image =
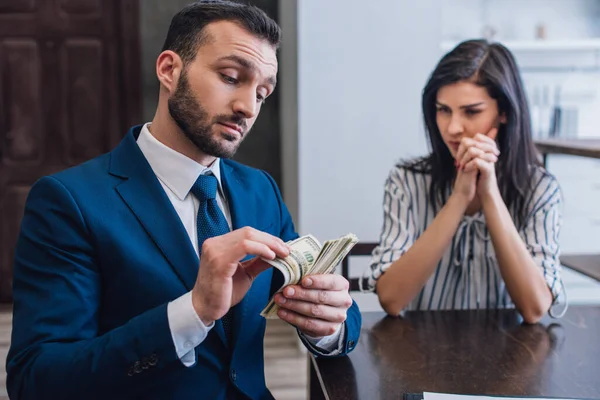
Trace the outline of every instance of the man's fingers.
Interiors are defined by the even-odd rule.
[[[254,241],[248,239],[232,240],[224,237],[219,237],[220,241],[207,244],[208,240],[213,240],[216,238],[207,239],[203,245],[202,252],[202,257],[207,257],[207,261],[211,262],[226,263],[226,264],[238,262],[249,255],[261,257],[270,260],[275,259],[276,253],[270,247],[263,243]]]
[[[310,336],[317,337],[329,336],[336,332],[340,325],[339,323],[328,322],[320,319],[310,318],[289,310],[281,308],[278,312],[278,316],[283,320],[298,328],[302,332]]]
[[[261,273],[268,269],[272,266],[260,258],[256,257],[241,264],[242,268],[244,268],[247,274],[253,279]]]
[[[239,230],[239,234],[243,240],[249,240],[261,243],[267,246],[279,257],[283,258],[289,255],[289,247],[279,238],[268,233],[260,231],[251,227],[246,227]]]
[[[308,289],[295,285],[290,285],[281,292],[286,299],[310,302],[316,304],[323,304],[332,306],[349,308],[353,302],[347,291],[336,291],[313,289]]]
[[[203,255],[209,254],[211,260],[218,258],[227,263],[240,261],[249,255],[253,255],[265,258],[271,260],[277,257],[283,258],[289,255],[289,247],[279,238],[264,232],[262,232],[250,227],[245,227],[223,235],[207,239],[203,244],[202,251]]]
[[[316,289],[322,289],[327,290],[338,291],[342,290],[347,291],[349,287],[349,282],[343,276],[335,274],[320,274],[316,275],[312,275],[304,277],[301,283],[303,287],[307,288]]]
[[[341,323],[345,321],[347,308],[334,307],[326,304],[319,304],[298,300],[288,299],[280,294],[276,294],[275,299],[276,303],[281,307],[307,317],[311,318],[315,318],[331,322]]]

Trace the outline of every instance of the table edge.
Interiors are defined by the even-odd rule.
[[[324,383],[323,379],[321,375],[320,370],[316,361],[316,356],[313,354],[309,354],[311,364],[314,370],[319,382],[319,387],[320,385],[325,400],[331,400]]]

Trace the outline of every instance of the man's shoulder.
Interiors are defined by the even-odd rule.
[[[273,184],[273,180],[271,176],[266,172],[262,170],[252,167],[243,164],[229,159],[222,159],[223,165],[230,169],[239,177],[246,181],[262,182],[266,183]]]
[[[98,205],[106,208],[106,202],[112,192],[108,189],[114,186],[115,178],[110,176],[107,172],[108,168],[108,155],[103,155],[83,163],[52,174],[40,177],[30,189],[27,200],[30,205],[38,209],[51,209],[55,210],[73,201],[80,205],[89,205],[93,208]]]
[[[68,188],[72,188],[90,185],[98,185],[105,179],[109,177],[108,171],[109,167],[110,153],[107,153],[80,164],[50,175],[50,177],[55,179]]]

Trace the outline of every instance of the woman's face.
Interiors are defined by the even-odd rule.
[[[495,140],[497,132],[490,135],[491,130],[498,127],[499,123],[505,123],[505,116],[499,114],[497,101],[489,96],[485,88],[468,81],[462,81],[441,87],[438,91],[436,101],[436,121],[443,140],[454,158],[455,157],[462,138],[466,137],[470,138],[479,133],[488,135]]]

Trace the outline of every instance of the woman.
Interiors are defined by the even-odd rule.
[[[381,305],[388,314],[397,315],[403,310],[498,308],[516,307],[526,322],[535,323],[557,302],[561,287],[558,237],[561,224],[561,194],[557,182],[541,165],[531,137],[530,116],[521,78],[513,56],[504,46],[480,40],[462,42],[442,58],[423,90],[422,103],[425,124],[432,150],[426,157],[397,165],[391,172],[385,186],[384,203],[384,221],[379,246],[374,250],[368,283],[370,291],[376,289]]]

